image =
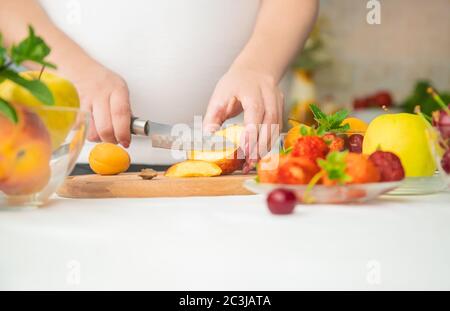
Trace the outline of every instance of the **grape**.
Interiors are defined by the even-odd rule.
[[[363,135],[359,134],[354,134],[349,137],[348,142],[349,147],[348,148],[350,152],[358,153],[362,153],[363,139],[364,139]]]
[[[441,163],[442,167],[447,174],[450,174],[450,149],[448,149],[444,154],[441,160]]]
[[[294,209],[297,202],[296,195],[292,191],[285,189],[275,189],[268,195],[267,200],[268,207],[272,214],[288,214],[292,213]]]

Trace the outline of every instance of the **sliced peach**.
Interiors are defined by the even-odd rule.
[[[222,174],[222,169],[216,164],[212,162],[203,161],[195,160],[188,160],[173,165],[166,171],[165,176],[170,177],[211,177],[218,176]]]
[[[241,125],[232,125],[225,128],[214,133],[215,136],[220,136],[224,137],[229,141],[233,143],[237,146],[239,145],[242,136],[245,128]]]
[[[193,160],[197,160],[211,162],[217,164],[222,170],[222,174],[230,174],[237,170],[241,170],[245,161],[240,155],[237,148],[231,148],[221,151],[207,151],[193,150],[188,154],[188,158]]]

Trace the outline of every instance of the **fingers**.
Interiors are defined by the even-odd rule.
[[[222,124],[227,118],[227,105],[228,99],[214,95],[213,96],[209,103],[204,119],[203,123],[203,127],[206,132],[212,133],[216,131],[220,128]]]
[[[110,104],[110,96],[107,96],[94,101],[93,106],[93,116],[95,123],[96,130],[99,136],[102,141],[117,144],[116,138],[114,134],[114,130],[112,122]]]
[[[274,89],[262,89],[262,91],[264,102],[264,106],[265,112],[263,121],[260,130],[259,138],[258,143],[258,154],[261,158],[270,150],[272,142],[272,135],[276,132],[279,125],[279,103],[278,92]]]
[[[129,97],[128,90],[125,88],[116,90],[112,93],[110,99],[111,119],[113,127],[113,133],[116,141],[120,143],[123,147],[128,148],[130,144],[131,138],[130,128],[131,112],[129,101]]]
[[[259,126],[263,121],[265,112],[264,107],[262,95],[261,93],[255,95],[252,97],[245,97],[241,98],[241,102],[243,107],[244,113],[245,134],[244,151],[246,155],[246,163],[244,166],[244,173],[251,169],[258,160],[258,150],[257,146],[259,131]]]
[[[96,142],[100,141],[100,138],[96,130],[95,121],[93,116],[92,107],[93,106],[90,106],[88,111],[90,112],[90,118],[88,131],[87,136],[88,140],[92,142]]]

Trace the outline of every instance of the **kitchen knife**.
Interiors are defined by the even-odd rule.
[[[236,146],[233,143],[221,136],[206,136],[196,135],[192,129],[188,129],[188,131],[183,132],[183,135],[177,136],[172,135],[173,126],[132,117],[131,122],[131,133],[135,135],[149,137],[154,148],[158,148],[178,150],[225,150],[228,146],[228,148]]]

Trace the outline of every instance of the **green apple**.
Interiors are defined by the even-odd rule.
[[[383,114],[374,119],[369,125],[364,137],[363,148],[363,153],[369,155],[377,150],[387,151],[395,153],[400,159],[404,167],[406,177],[430,176],[433,175],[436,169],[435,163],[430,150],[426,132],[426,125],[424,120],[417,115],[406,113],[399,113],[397,114]]]

